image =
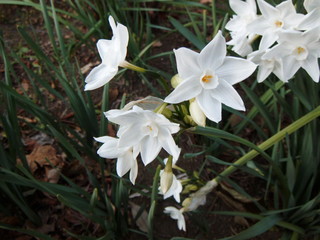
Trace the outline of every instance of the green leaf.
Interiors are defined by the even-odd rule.
[[[200,50],[204,48],[205,44],[205,43],[199,40],[194,34],[178,21],[175,19],[171,17],[169,17],[169,20],[176,29],[186,38],[194,45]]]

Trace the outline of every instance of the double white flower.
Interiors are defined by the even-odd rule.
[[[119,176],[122,176],[130,170],[130,181],[134,184],[137,174],[138,169],[136,159],[139,153],[144,164],[146,165],[153,161],[157,156],[163,147],[173,158],[178,159],[181,149],[176,144],[171,134],[177,133],[179,130],[179,124],[172,123],[162,115],[149,110],[144,110],[136,105],[130,110],[126,111],[122,110],[111,110],[105,113],[108,120],[119,125],[119,129],[117,133],[118,138],[104,137],[96,138],[96,140],[103,143],[97,152],[101,157],[108,158],[117,158],[117,172]]]
[[[255,64],[247,60],[233,57],[226,56],[226,42],[220,31],[219,31],[213,40],[199,53],[193,51],[187,48],[180,48],[174,51],[177,63],[178,74],[183,80],[164,101],[170,103],[178,103],[195,98],[200,108],[207,118],[218,123],[221,119],[222,103],[232,108],[239,110],[245,110],[244,104],[241,98],[232,85],[244,80],[252,74],[256,68]]]
[[[256,35],[247,31],[247,26],[257,18],[257,9],[255,0],[248,0],[244,1],[240,0],[229,0],[230,8],[238,15],[233,15],[232,19],[227,23],[225,29],[229,30],[232,38],[227,44],[233,46],[232,50],[242,56],[246,56],[252,52],[252,48],[251,43],[254,39]]]

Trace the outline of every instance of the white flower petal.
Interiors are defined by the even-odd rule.
[[[92,69],[92,70],[86,78],[85,81],[87,83],[85,86],[85,91],[89,90],[93,90],[98,88],[104,85],[110,81],[116,74],[118,70],[118,67],[115,67],[103,64],[101,64],[96,67]]]
[[[271,17],[271,19],[278,15],[279,15],[279,10],[274,7],[265,1],[263,0],[257,0],[258,5],[260,10],[262,14],[266,19],[270,19]]]
[[[169,214],[171,218],[176,220],[179,222],[177,222],[179,230],[187,231],[186,230],[186,226],[184,217],[181,211],[174,207],[166,207],[164,211],[164,213]]]
[[[304,0],[304,4],[303,4],[305,8],[308,11],[306,12],[310,12],[316,8],[319,8],[320,6],[320,1],[318,0]]]
[[[118,156],[122,154],[122,149],[119,149],[117,145],[118,145],[118,143],[119,139],[107,136],[102,137],[94,138],[97,141],[103,143],[103,145],[98,149],[97,153],[100,157],[113,159],[114,158],[118,158]]]
[[[177,160],[179,157],[181,149],[177,146],[172,136],[169,131],[164,130],[166,129],[161,129],[158,136],[160,145],[171,155],[173,156],[173,158]]]
[[[284,80],[285,82],[292,78],[294,75],[302,65],[302,63],[301,61],[297,61],[295,58],[288,56],[290,57],[285,57],[283,60],[283,74]]]
[[[268,66],[261,64],[260,63],[258,70],[257,76],[257,80],[260,84],[262,82],[272,73],[273,69]]]
[[[263,35],[266,30],[270,25],[263,16],[259,16],[253,21],[247,25],[247,31],[253,33],[261,35]]]
[[[157,138],[155,137],[149,136],[145,136],[141,141],[141,158],[145,166],[151,162],[156,158],[159,153],[161,149],[161,145],[159,143]]]
[[[221,67],[216,70],[216,74],[220,77],[218,78],[226,81],[230,84],[232,85],[237,83],[249,77],[255,70],[257,66],[257,65],[252,62],[251,61],[239,58],[231,57],[226,57]]]
[[[221,79],[220,82],[219,86],[211,92],[211,96],[218,100],[220,102],[228,106],[237,110],[240,110],[245,111],[244,103],[243,102],[241,98],[235,89],[227,82]]]
[[[302,66],[311,77],[313,80],[313,81],[318,83],[319,81],[319,75],[320,75],[319,71],[319,67],[318,60],[317,58],[313,56],[309,56],[304,62]]]
[[[277,45],[268,51],[263,55],[261,56],[262,60],[275,59],[279,59],[284,57],[290,54],[290,48],[287,47],[287,44],[283,43]]]
[[[129,151],[124,152],[122,156],[119,156],[117,161],[116,168],[116,169],[118,176],[122,177],[125,174],[130,170],[132,166],[134,161],[132,151],[132,149],[127,150]]]
[[[117,124],[122,125],[128,125],[128,123],[134,123],[139,117],[140,116],[136,113],[132,111],[125,111],[117,109],[113,109],[104,113],[104,114],[108,119],[110,121]]]
[[[247,11],[247,3],[241,0],[229,0],[229,4],[232,10],[236,13],[241,16],[241,15],[245,15]]]
[[[129,126],[126,130],[122,132],[121,136],[119,136],[119,141],[118,146],[121,147],[131,147],[135,145],[142,140],[145,135],[143,133],[141,124],[138,122],[133,122],[133,124]],[[132,129],[134,129],[134,133],[133,134]]]
[[[185,80],[174,89],[164,100],[164,102],[171,103],[176,104],[174,103],[179,103],[193,98],[195,97],[201,92],[202,88],[199,80],[197,79],[191,78]]]
[[[281,13],[282,17],[283,16],[295,15],[296,14],[296,10],[294,4],[293,6],[292,0],[287,0],[285,1],[284,1],[278,5],[277,4],[276,9],[278,9]]]
[[[226,44],[225,39],[222,35],[221,31],[219,31],[216,35],[213,40],[212,40],[204,47],[200,53],[198,61],[199,61],[199,65],[201,66],[201,69],[205,70],[209,69],[213,70],[220,66],[223,62],[226,55]]]
[[[183,80],[188,79],[192,76],[197,75],[197,73],[201,73],[201,70],[198,63],[197,59],[199,55],[199,53],[193,51],[187,48],[183,47],[176,50],[175,49],[173,50],[175,55],[179,77],[183,79]]]
[[[267,49],[277,41],[279,37],[278,34],[273,31],[268,31],[264,33],[261,39],[261,41],[259,45],[259,50],[265,50]]]
[[[134,183],[135,185],[135,181],[137,177],[138,171],[138,165],[136,159],[134,158],[133,164],[132,164],[130,172],[129,178],[133,185]]]
[[[103,39],[99,39],[96,45],[103,64],[113,66],[118,66],[117,56],[116,58],[114,55],[114,51],[115,45],[114,41],[110,40]]]
[[[119,44],[120,42],[119,51],[119,64],[125,60],[127,53],[127,47],[129,40],[129,35],[127,27],[119,23],[118,22],[117,29],[118,27],[119,37]]]
[[[221,102],[220,102],[211,96],[211,90],[207,90],[209,91],[203,91],[196,99],[198,103],[199,106],[206,116],[208,118],[212,121],[216,122],[217,124],[220,120],[221,122],[221,110],[222,112]]]

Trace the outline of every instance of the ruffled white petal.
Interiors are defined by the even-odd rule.
[[[121,153],[121,149],[117,149],[119,148],[117,147],[119,139],[107,136],[102,136],[104,137],[93,138],[97,141],[103,143],[103,145],[98,149],[97,153],[100,157],[112,159],[114,158],[118,158],[118,157]]]

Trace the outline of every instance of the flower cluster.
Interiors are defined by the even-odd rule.
[[[181,150],[176,143],[172,135],[180,131],[180,125],[171,121],[170,117],[165,116],[165,111],[174,111],[179,108],[167,107],[168,103],[173,104],[189,101],[189,112],[184,113],[191,123],[205,126],[207,118],[215,122],[221,121],[222,103],[237,110],[245,110],[244,104],[240,96],[234,88],[233,85],[249,77],[256,70],[256,64],[249,60],[241,58],[227,56],[226,42],[220,31],[199,53],[183,47],[174,51],[177,63],[178,74],[170,80],[174,89],[164,100],[152,97],[128,103],[122,110],[110,110],[104,113],[110,122],[119,125],[116,137],[104,136],[95,138],[96,142],[103,143],[97,152],[102,158],[117,159],[116,168],[117,174],[121,177],[129,172],[129,179],[134,185],[138,174],[138,163],[137,159],[139,155],[145,166],[153,161],[163,148],[168,154],[168,158],[165,162],[165,167],[160,173],[160,182],[159,193],[163,194],[164,199],[173,196],[176,201],[180,203],[180,194],[183,188],[181,182],[173,173],[172,169],[179,158]],[[125,61],[129,36],[127,28],[123,25],[116,23],[110,15],[109,20],[113,34],[112,40],[99,39],[97,46],[102,63],[93,69],[86,78],[85,90],[94,90],[109,82],[117,74],[119,66],[138,71],[144,70]],[[185,200],[183,204],[184,207],[179,210],[173,207],[166,207],[165,212],[178,221],[178,229],[186,230],[183,212],[195,210],[199,205],[204,204],[206,195],[217,184],[215,183],[209,186],[205,186]],[[240,32],[237,38],[243,38]]]
[[[307,14],[297,13],[294,5],[291,0],[287,0],[274,7],[263,0],[257,0],[257,2],[261,15],[257,15],[257,8],[255,0],[229,0],[230,6],[236,14],[227,24],[225,28],[229,30],[232,40],[227,43],[233,46],[232,50],[242,56],[247,56],[248,59],[259,65],[257,81],[262,83],[272,72],[281,80],[285,82],[292,78],[297,71],[302,68],[309,74],[313,81],[318,82],[320,75],[318,61],[320,54],[320,1],[316,0],[305,0],[304,4]],[[252,43],[261,36],[258,50],[253,51]]]
[[[164,100],[150,96],[141,100],[130,102],[122,110],[110,110],[104,113],[109,121],[119,126],[116,137],[105,136],[94,138],[103,145],[96,151],[102,158],[117,159],[116,168],[117,174],[121,177],[129,172],[129,179],[134,185],[138,174],[138,155],[145,166],[152,162],[158,155],[163,148],[169,156],[164,161],[166,166],[160,172],[160,182],[159,193],[163,195],[164,199],[172,197],[180,203],[180,194],[183,188],[181,181],[172,173],[181,151],[172,135],[180,132],[181,123],[206,126],[206,118],[217,123],[222,119],[222,104],[237,110],[245,111],[245,106],[240,96],[233,86],[249,77],[259,65],[257,76],[258,82],[263,82],[272,72],[282,81],[287,82],[302,66],[315,82],[319,81],[319,73],[318,59],[320,55],[320,0],[305,0],[304,4],[307,14],[298,14],[291,0],[287,0],[276,6],[272,6],[264,0],[229,0],[229,4],[236,14],[226,25],[226,29],[230,30],[231,40],[227,43],[220,30],[216,35],[199,53],[184,47],[173,50],[176,59],[177,73],[170,81],[174,89]],[[116,76],[119,66],[141,72],[145,70],[127,62],[126,57],[129,38],[128,29],[123,25],[115,22],[111,15],[109,21],[113,34],[112,40],[102,39],[98,41],[97,46],[102,62],[92,70],[85,80],[85,90],[93,90],[103,86]],[[201,187],[184,200],[180,209],[170,206],[165,208],[165,212],[177,221],[179,230],[187,230],[183,213],[194,210],[206,203],[206,195],[217,186],[218,182],[213,179]],[[226,45],[231,45],[234,52],[247,59],[236,57],[227,56]],[[258,50],[254,48],[253,42],[260,38]],[[187,101],[179,107],[173,107],[167,104],[178,104]],[[181,109],[182,113],[173,113]],[[171,119],[172,114],[177,117]],[[189,105],[189,111],[185,108]]]

